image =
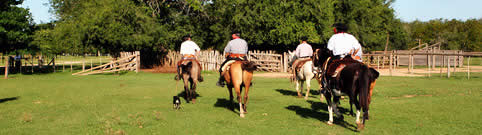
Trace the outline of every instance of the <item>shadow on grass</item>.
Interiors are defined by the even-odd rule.
[[[293,96],[297,97],[298,95],[296,90],[290,90],[280,89],[276,89],[276,91],[284,95],[289,96]],[[310,96],[308,97],[316,98],[318,98],[313,95],[320,95],[320,94],[319,90],[315,90],[311,89],[310,92]],[[305,93],[307,92],[305,91],[304,91]],[[304,94],[303,92],[302,94]]]
[[[186,92],[184,90],[177,94],[178,97],[182,97],[186,102],[186,103],[190,103],[191,102],[187,100],[186,96]],[[195,93],[195,98],[200,97],[202,97],[197,93]]]
[[[239,104],[235,103],[234,101],[232,102],[227,99],[218,98],[216,103],[213,105],[216,107],[222,107],[227,109],[235,113],[238,113],[236,112],[235,111],[235,107],[237,111],[238,109],[239,111]]]
[[[9,101],[17,100],[21,97],[9,97],[11,98],[6,98],[0,99],[0,103],[8,102]]]
[[[317,110],[321,110],[324,108],[328,109],[327,108],[327,104],[319,102],[307,101],[311,104],[311,108],[304,108],[296,105],[292,105],[285,107],[287,109],[296,112],[297,115],[304,118],[313,118],[326,123],[329,119],[329,115],[327,111],[325,109],[324,112],[320,112]],[[334,124],[338,125],[345,128],[355,132],[358,132],[356,126],[345,121],[341,118],[337,117],[334,117]],[[339,107],[339,111],[343,112],[343,109],[344,109],[345,112],[347,110],[343,108],[340,108]]]

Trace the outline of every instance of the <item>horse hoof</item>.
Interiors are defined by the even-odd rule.
[[[244,118],[245,116],[242,112],[240,115],[241,118]]]
[[[308,97],[303,98],[306,100],[308,100]]]
[[[364,124],[357,124],[357,130],[360,131],[364,129]]]
[[[328,121],[327,124],[331,126],[332,124],[333,126],[333,122],[332,121]]]

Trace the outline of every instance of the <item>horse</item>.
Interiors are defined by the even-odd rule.
[[[337,78],[333,79],[327,80],[332,76],[327,73],[326,65],[327,67],[330,59],[322,59],[318,58],[317,64],[322,64],[324,69],[322,77],[324,83],[323,88],[327,91],[323,92],[328,105],[329,119],[327,123],[329,125],[333,125],[333,111],[339,117],[343,120],[343,116],[338,112],[337,105],[339,103],[340,95],[336,95],[331,87],[331,84],[336,84],[341,92],[349,97],[350,105],[355,104],[356,110],[356,122],[358,130],[363,130],[365,125],[364,125],[369,116],[369,105],[371,101],[371,95],[374,85],[375,80],[378,78],[379,74],[376,70],[360,62],[353,60],[349,54],[343,60],[339,60],[331,62],[332,63],[340,62],[345,64],[345,67],[339,71]],[[323,56],[324,57],[328,56],[332,57],[331,53],[326,53],[326,48],[323,48],[319,50],[318,49],[319,57]],[[364,112],[362,121],[360,121],[360,109]]]
[[[299,98],[303,97],[302,96],[303,82],[306,84],[307,90],[306,94],[304,99],[307,100],[309,96],[310,91],[310,87],[311,79],[313,79],[315,75],[313,72],[313,62],[311,61],[308,61],[304,62],[299,71],[293,70],[294,71],[294,78],[296,85],[296,90]],[[290,62],[288,63],[292,63],[297,59],[294,52],[288,51],[289,55],[288,61]],[[293,69],[297,67],[294,67],[299,65],[297,65],[292,65],[292,66]]]
[[[190,102],[191,100],[194,105],[196,98],[196,89],[198,82],[202,82],[202,80],[200,80],[201,71],[200,64],[196,61],[198,60],[191,59],[187,59],[189,60],[184,60],[180,66],[181,70],[181,76],[183,80],[185,93],[185,97],[188,103]]]
[[[253,73],[255,69],[256,71],[257,65],[253,62],[244,61],[236,60],[232,60],[235,61],[231,63],[229,62],[227,63],[225,67],[227,67],[225,71],[224,69],[223,75],[225,79],[230,96],[230,103],[233,103],[233,95],[232,89],[234,88],[237,96],[237,98],[239,105],[239,109],[240,117],[243,118],[245,117],[245,113],[247,113],[247,109],[248,97],[249,89],[252,83]],[[244,100],[242,100],[242,90],[243,86],[245,89],[244,96]],[[234,110],[234,103],[233,107],[230,109]]]

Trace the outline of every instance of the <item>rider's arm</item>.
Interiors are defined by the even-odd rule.
[[[225,57],[229,56],[229,55],[231,51],[231,42],[228,42],[228,43],[225,48],[224,50],[225,56]]]

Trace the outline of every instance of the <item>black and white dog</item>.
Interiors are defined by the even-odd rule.
[[[177,110],[181,108],[181,107],[180,104],[181,106],[181,101],[179,97],[177,96],[173,96],[173,108]]]

